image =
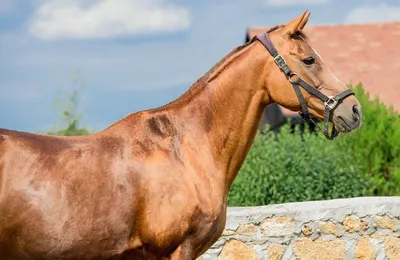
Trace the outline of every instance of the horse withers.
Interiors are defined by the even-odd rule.
[[[302,112],[307,118],[312,116],[333,124],[336,130],[332,133],[322,129],[328,138],[332,139],[340,132],[350,132],[358,128],[362,120],[360,104],[351,91],[332,74],[322,59],[312,47],[303,30],[309,17],[308,11],[285,25],[275,27],[232,51],[192,85],[186,93],[165,106],[131,114],[96,134],[72,137],[58,137],[0,129],[0,260],[40,260],[171,259],[195,259],[207,250],[220,236],[225,226],[228,192],[253,142],[261,115],[267,105],[275,102],[291,110]]]

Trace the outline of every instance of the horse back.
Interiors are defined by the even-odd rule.
[[[138,187],[134,183],[131,164],[126,160],[127,152],[122,140],[114,136],[102,135],[93,135],[77,137],[61,137],[27,133],[0,129],[0,255],[19,255],[28,250],[34,254],[43,255],[47,252],[52,252],[56,255],[63,255],[67,259],[76,259],[76,252],[84,252],[96,259],[100,247],[105,251],[125,251],[134,223],[131,218],[136,214],[132,207]]]

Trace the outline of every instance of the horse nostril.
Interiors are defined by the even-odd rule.
[[[353,118],[356,122],[357,121],[360,119],[360,113],[359,109],[357,105],[355,105],[352,107],[353,114]]]

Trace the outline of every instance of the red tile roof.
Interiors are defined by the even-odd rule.
[[[371,99],[377,95],[384,104],[389,105],[393,105],[394,109],[400,112],[400,22],[394,22],[390,23],[378,23],[368,24],[344,25],[306,26],[304,30],[310,40],[313,47],[319,53],[333,73],[346,84],[351,83],[354,85],[362,81],[364,88],[370,93]],[[247,39],[248,39],[269,29],[268,28],[250,28],[247,33]],[[284,109],[284,114],[291,115],[294,113]]]

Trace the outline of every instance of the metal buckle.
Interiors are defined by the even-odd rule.
[[[275,62],[280,69],[282,69],[286,66],[286,62],[283,57],[279,54],[274,58],[274,60]]]
[[[338,102],[335,98],[336,97],[330,96],[329,96],[327,101],[324,102],[325,107],[330,110],[334,109],[336,106]]]
[[[297,73],[292,72],[288,77],[288,81],[293,84],[298,83],[300,78]]]

